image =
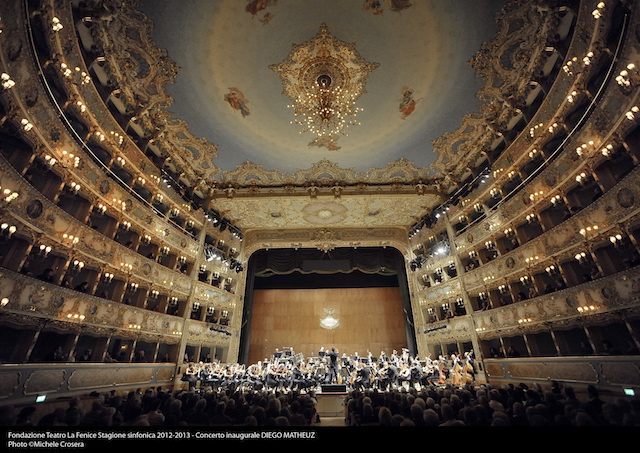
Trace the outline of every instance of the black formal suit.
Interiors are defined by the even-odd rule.
[[[329,372],[330,374],[329,379],[329,383],[336,383],[338,376],[338,363],[339,353],[333,349],[328,355],[330,361]]]
[[[356,374],[356,378],[354,382],[354,388],[357,390],[367,389],[371,387],[371,367],[367,365],[358,370]]]

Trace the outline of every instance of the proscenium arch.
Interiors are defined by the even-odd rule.
[[[387,279],[396,278],[401,297],[407,348],[412,355],[417,354],[417,348],[412,306],[407,275],[406,259],[400,249],[390,246],[351,247],[345,246],[340,246],[328,251],[311,248],[294,248],[290,247],[271,249],[262,248],[254,251],[248,259],[247,271],[238,357],[238,362],[248,364],[251,335],[253,304],[256,279],[260,273],[271,272],[275,275],[288,275],[296,272],[309,275],[328,275],[343,274],[347,278],[355,272]],[[376,254],[381,255],[378,263],[350,262],[349,269],[339,266],[346,260],[355,256],[361,260]],[[278,254],[280,258],[277,263],[271,263],[272,267],[267,269],[268,264],[264,262],[270,252]],[[305,266],[304,261],[313,261],[316,266],[315,270]],[[321,264],[322,260],[328,264],[323,269]],[[287,262],[286,255],[290,257]]]

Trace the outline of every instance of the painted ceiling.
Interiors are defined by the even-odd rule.
[[[171,115],[188,123],[191,133],[218,146],[215,165],[224,171],[232,171],[245,162],[257,164],[268,170],[291,172],[308,169],[318,162],[328,160],[342,168],[360,171],[383,167],[402,158],[421,168],[427,168],[436,159],[431,141],[458,128],[464,115],[474,113],[481,102],[474,96],[483,84],[468,63],[485,42],[496,33],[495,14],[506,2],[502,0],[380,0],[181,0],[142,0],[140,8],[154,24],[153,39],[180,68],[173,84],[166,88],[173,101]],[[364,110],[358,116],[359,125],[349,127],[335,150],[309,145],[313,137],[291,122],[293,117],[280,77],[271,67],[284,61],[295,46],[311,40],[325,23],[332,37],[353,45],[363,59],[377,65],[368,78],[365,91],[356,104]],[[244,99],[242,109],[228,100],[230,92]],[[412,109],[402,110],[403,97],[413,100]],[[280,207],[261,213],[272,219]],[[376,206],[367,206],[367,212],[377,210]],[[250,202],[243,209],[251,210]]]

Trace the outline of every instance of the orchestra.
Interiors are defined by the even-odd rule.
[[[247,366],[243,364],[225,364],[217,362],[188,363],[181,379],[189,384],[189,390],[196,389],[196,382],[200,382],[199,390],[208,389],[213,391],[228,390],[251,390],[294,391],[307,392],[318,388],[326,384],[344,384],[348,389],[359,390],[376,389],[382,391],[415,388],[431,385],[473,385],[476,373],[473,350],[466,352],[462,355],[455,353],[448,358],[442,355],[433,360],[430,355],[423,359],[412,355],[405,348],[400,354],[395,350],[388,356],[384,351],[377,357],[367,351],[367,356],[360,356],[357,352],[350,356],[344,354],[337,361],[335,349],[333,354],[326,352],[315,357],[305,357],[301,354],[294,354],[292,349],[287,351],[275,351],[270,358]]]

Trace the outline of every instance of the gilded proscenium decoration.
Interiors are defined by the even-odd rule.
[[[311,132],[316,136],[308,146],[323,146],[330,150],[336,150],[340,148],[337,142],[339,135],[346,135],[345,128],[356,123],[355,116],[360,109],[354,105],[357,100],[365,91],[365,87],[369,74],[380,65],[365,61],[356,50],[354,44],[346,43],[334,37],[329,33],[327,25],[323,23],[318,34],[310,40],[300,45],[293,45],[292,51],[282,63],[269,67],[280,76],[283,86],[283,93],[294,103],[288,107],[293,108],[295,119],[291,122],[303,126],[302,132]]]

